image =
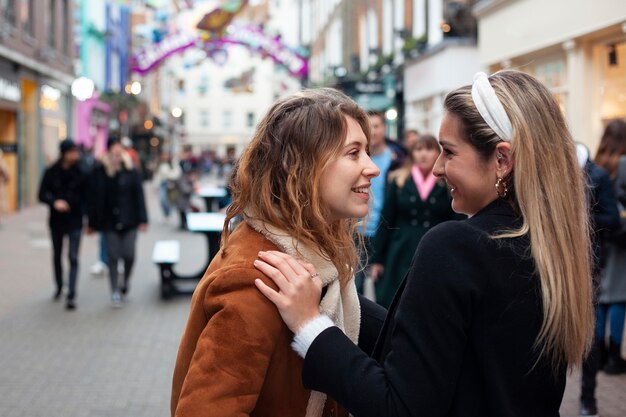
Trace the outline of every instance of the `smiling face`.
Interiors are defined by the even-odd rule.
[[[455,212],[471,216],[475,214],[498,197],[495,188],[498,173],[497,169],[498,165],[495,152],[486,160],[480,156],[476,149],[462,136],[462,125],[460,119],[452,113],[445,112],[440,128],[439,139],[442,151],[433,168],[434,175],[445,180],[450,188],[452,199],[452,207]]]
[[[347,129],[347,134],[344,142],[344,146],[339,152],[335,159],[328,163],[321,176],[320,183],[320,194],[322,202],[328,209],[331,217],[330,221],[351,218],[360,218],[368,215],[371,179],[379,175],[380,171],[369,157],[367,139],[360,125],[352,117],[346,117]]]

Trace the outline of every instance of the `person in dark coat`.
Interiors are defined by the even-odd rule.
[[[597,310],[597,299],[600,282],[600,272],[606,260],[605,247],[606,234],[620,227],[619,212],[617,208],[617,201],[613,189],[613,185],[607,172],[589,159],[589,150],[585,145],[577,143],[577,154],[579,165],[587,175],[589,187],[588,192],[589,210],[592,217],[592,249],[594,253],[591,278],[594,285],[594,305]],[[606,359],[606,348],[603,341],[598,338],[596,332],[591,351],[583,363],[582,370],[580,404],[580,416],[594,416],[598,414],[598,410],[595,392],[597,383],[596,376],[599,368],[603,366]]]
[[[402,168],[391,174],[392,178],[387,186],[380,222],[373,244],[373,255],[370,261],[370,271],[376,286],[376,302],[387,309],[409,268],[415,250],[424,234],[439,223],[458,217],[451,208],[451,200],[445,182],[437,180],[432,173],[432,168],[441,151],[437,141],[432,135],[423,135],[414,141],[407,162]]]
[[[107,154],[103,156],[101,164],[94,170],[91,183],[92,195],[89,205],[89,225],[90,229],[104,232],[108,261],[108,266],[111,285],[111,299],[113,307],[122,307],[122,296],[126,295],[129,287],[129,281],[135,257],[135,246],[137,234],[137,230],[146,231],[148,220],[140,174],[134,167],[131,159],[117,137],[110,137],[107,144]],[[122,283],[118,279],[118,261],[123,259],[124,273]]]
[[[467,220],[445,222],[428,231],[420,243],[408,273],[391,306],[371,358],[343,336],[316,305],[322,287],[315,268],[301,264],[281,252],[262,253],[256,267],[275,282],[278,292],[257,279],[257,288],[275,304],[289,328],[295,332],[293,347],[304,359],[303,386],[330,395],[356,417],[416,416],[558,417],[568,369],[579,365],[586,354],[594,331],[589,236],[589,220],[584,177],[577,164],[575,146],[560,109],[550,90],[529,74],[505,69],[492,75],[476,74],[473,84],[456,89],[446,96],[439,140],[443,150],[432,171],[450,186],[453,210],[470,216]]]
[[[364,244],[360,254],[360,264],[355,277],[355,284],[359,293],[363,293],[365,279],[368,267],[369,257],[373,256],[373,241],[380,222],[380,218],[390,173],[402,166],[406,156],[406,150],[398,143],[389,139],[385,136],[386,132],[385,115],[381,112],[372,110],[367,112],[370,124],[370,140],[369,145],[370,157],[381,172],[380,176],[372,179],[370,191],[371,199],[369,213],[366,220],[359,228],[359,233]]]
[[[85,212],[85,203],[87,189],[86,184],[87,178],[84,172],[79,167],[80,154],[78,146],[70,139],[65,139],[60,144],[60,157],[55,163],[45,170],[39,189],[39,200],[50,207],[49,224],[53,248],[53,260],[56,289],[54,295],[54,300],[60,300],[63,288],[63,280],[62,255],[64,238],[67,236],[69,243],[68,255],[70,266],[66,307],[71,310],[75,308],[76,289],[78,277],[78,255]]]
[[[608,340],[606,364],[602,367],[606,374],[614,375],[626,373],[626,361],[621,355],[626,315],[626,275],[623,271],[626,267],[626,242],[618,235],[623,234],[621,229],[616,235],[609,238],[607,243],[606,262],[601,272],[600,287],[598,300],[597,329],[599,340]],[[595,160],[598,165],[606,170],[612,180],[616,197],[623,215],[626,204],[626,120],[612,120],[607,125],[600,140]]]

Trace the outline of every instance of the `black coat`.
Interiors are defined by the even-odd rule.
[[[600,270],[605,264],[606,253],[605,242],[607,233],[616,230],[620,227],[620,217],[617,205],[617,200],[613,188],[614,186],[607,172],[593,162],[588,161],[585,166],[585,171],[587,175],[589,186],[589,197],[590,211],[592,215],[592,248],[594,253],[593,274],[594,280],[598,275]]]
[[[57,230],[67,231],[81,229],[83,224],[83,217],[86,213],[87,177],[77,164],[65,170],[61,165],[61,161],[59,160],[45,170],[40,186],[38,198],[41,202],[46,204],[50,207],[49,222],[50,227]],[[70,211],[65,213],[58,212],[53,206],[53,202],[60,199],[64,200],[70,205]]]
[[[553,371],[545,358],[538,361],[533,345],[543,321],[539,279],[528,253],[528,237],[498,240],[489,237],[499,231],[519,227],[521,222],[509,204],[498,199],[469,220],[444,222],[429,231],[420,242],[411,268],[390,309],[372,358],[361,351],[334,326],[319,334],[309,349],[304,362],[303,379],[305,387],[324,392],[344,406],[356,417],[414,416],[505,417],[509,416],[558,417],[566,379],[566,367]]]
[[[385,269],[383,274],[376,283],[376,301],[387,309],[391,303],[394,296],[410,266],[415,251],[423,235],[431,228],[444,221],[461,218],[451,209],[451,200],[444,182],[438,181],[426,200],[422,201],[414,181],[409,176],[401,187],[396,178],[387,185],[380,223],[373,242],[374,249],[371,254],[370,263],[378,263],[384,265]]]
[[[144,224],[148,222],[143,190],[140,176],[137,170],[133,168],[123,168],[113,176],[108,176],[103,165],[98,165],[94,170],[91,177],[90,186],[91,190],[89,204],[89,226],[95,230],[102,231],[110,231],[115,230],[120,231],[135,228],[140,224]]]

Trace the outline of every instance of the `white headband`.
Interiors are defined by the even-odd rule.
[[[493,88],[490,83],[487,75],[482,72],[475,73],[472,89],[472,98],[475,105],[480,114],[492,130],[504,141],[511,142],[512,138],[512,126],[502,104],[499,100]]]

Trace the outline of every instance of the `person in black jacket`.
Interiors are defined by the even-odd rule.
[[[304,359],[303,381],[306,388],[327,393],[356,417],[415,416],[558,417],[568,369],[580,364],[590,345],[594,325],[591,299],[589,221],[583,174],[577,165],[575,146],[559,107],[549,90],[533,77],[522,72],[506,70],[489,76],[479,72],[473,83],[450,92],[444,102],[445,111],[438,136],[443,150],[432,171],[450,186],[453,210],[470,216],[467,220],[445,222],[431,229],[420,242],[408,273],[392,304],[371,358],[346,339],[316,306],[321,288],[319,278],[309,265],[303,265],[280,253],[261,253],[257,268],[275,281],[278,292],[257,280],[255,285],[275,304],[289,327],[296,333],[293,346]]]
[[[45,170],[39,189],[39,200],[50,207],[49,224],[53,248],[53,260],[56,289],[54,295],[54,300],[60,300],[63,288],[63,281],[62,254],[64,237],[68,236],[69,244],[68,255],[70,266],[66,307],[70,310],[75,309],[76,288],[78,277],[78,255],[85,208],[84,204],[86,196],[86,176],[78,164],[80,158],[79,147],[69,138],[60,142],[60,157],[55,163]]]
[[[600,283],[600,272],[606,261],[606,234],[620,227],[620,217],[612,182],[607,172],[589,159],[589,149],[584,145],[577,142],[577,154],[579,165],[584,171],[588,179],[589,206],[592,219],[592,249],[594,254],[592,268],[592,279],[594,290],[594,305],[597,311],[598,292]],[[594,416],[598,414],[598,408],[595,393],[597,382],[597,371],[605,365],[607,353],[604,341],[595,334],[591,350],[583,363],[581,379],[580,416]]]
[[[133,165],[132,160],[124,149],[119,138],[115,137],[110,137],[107,143],[107,153],[102,157],[102,162],[93,172],[91,180],[91,187],[92,191],[89,206],[89,231],[95,230],[104,232],[108,261],[108,265],[111,287],[111,301],[113,307],[122,307],[122,296],[127,294],[129,286],[129,280],[134,262],[137,230],[145,231],[147,227],[147,214],[140,175]],[[118,261],[123,259],[124,273],[122,283],[118,279]]]

